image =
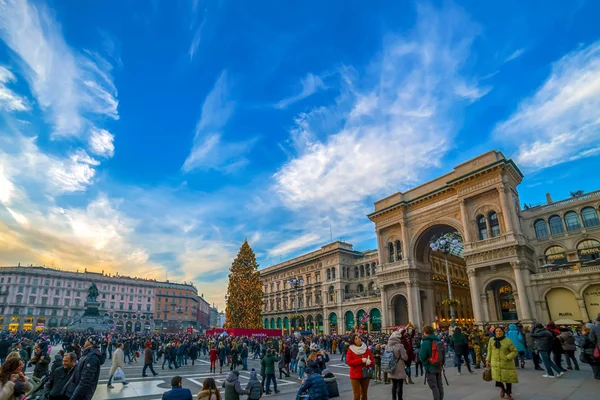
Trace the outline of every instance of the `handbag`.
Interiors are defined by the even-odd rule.
[[[484,381],[488,382],[492,381],[492,373],[491,368],[484,368],[483,375],[482,377]]]
[[[365,379],[373,379],[374,372],[374,368],[367,367],[363,367],[362,370],[362,378]]]
[[[600,359],[600,348],[597,346],[596,346],[593,353],[593,357],[596,359]]]

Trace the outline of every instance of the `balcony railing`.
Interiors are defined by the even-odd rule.
[[[371,297],[377,297],[381,296],[381,294],[380,290],[373,290],[369,291],[360,292],[352,293],[348,293],[344,294],[344,299],[346,300],[350,300],[366,298]]]
[[[596,197],[600,197],[600,190],[588,193],[581,196],[571,198],[549,204],[536,206],[522,211],[525,212],[530,212],[542,210],[557,207],[568,204],[577,202],[579,201],[591,199]]]
[[[533,275],[537,278],[546,278],[569,275],[585,273],[593,273],[600,272],[600,261],[596,260],[596,263],[587,263],[567,264],[569,265],[550,267],[553,269],[545,268],[540,270],[540,273]]]

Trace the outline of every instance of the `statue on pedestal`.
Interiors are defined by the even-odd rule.
[[[96,298],[98,297],[99,293],[98,289],[95,283],[92,283],[87,292],[88,292],[88,301],[92,302],[96,302]]]

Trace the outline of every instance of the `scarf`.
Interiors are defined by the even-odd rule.
[[[350,348],[353,352],[354,353],[359,356],[363,355],[367,350],[367,347],[365,343],[361,343],[363,344],[359,347],[355,345],[350,345]]]
[[[500,349],[501,347],[501,342],[505,337],[505,335],[504,335],[500,337],[494,337],[495,342],[494,343],[495,348]]]

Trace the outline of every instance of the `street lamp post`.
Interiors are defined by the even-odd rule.
[[[434,251],[440,251],[444,256],[449,298],[450,302],[450,307],[451,325],[452,327],[456,326],[456,318],[452,290],[448,261],[448,255],[462,250],[463,245],[458,234],[454,232],[444,234],[437,238],[433,237],[430,243],[430,248]]]
[[[305,281],[301,278],[297,278],[295,277],[287,281],[295,290],[296,294],[295,308],[294,313],[295,311],[295,323],[294,323],[296,333],[298,330],[298,301],[299,303],[298,296],[298,291],[300,287],[304,282]]]

